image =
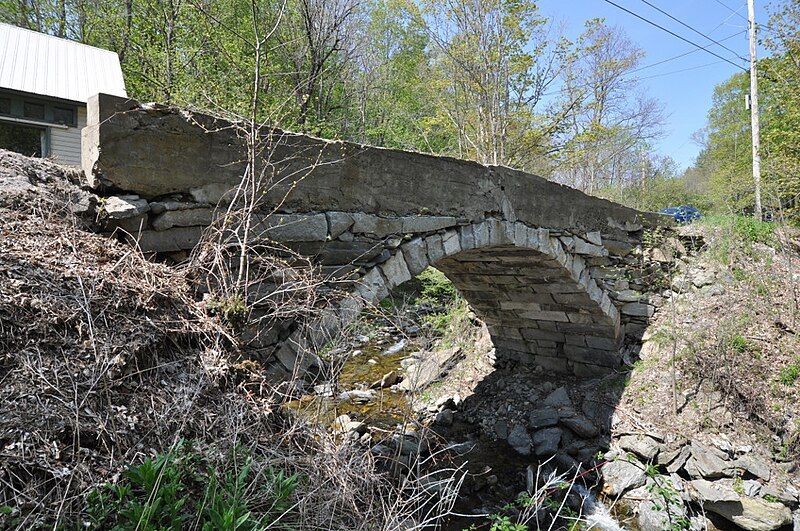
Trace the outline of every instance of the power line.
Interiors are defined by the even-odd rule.
[[[640,0],[644,3],[678,23],[719,46],[732,53],[740,59],[746,62],[746,59],[741,56],[735,51],[722,44],[716,40],[679,19],[647,0]]]
[[[716,53],[670,30],[616,3],[611,0],[602,0],[607,3],[616,7],[621,10],[626,12],[645,22],[658,28],[675,37],[720,59],[743,71],[747,71],[747,69]]]
[[[728,20],[729,20],[737,13],[733,13],[729,15],[721,22],[711,30],[707,33],[712,33],[724,25],[729,25],[729,26],[738,28],[746,30],[748,28],[745,26],[735,26],[731,24],[727,24]]]
[[[708,45],[705,47],[692,49],[678,55],[674,56],[649,64],[637,68],[623,75],[629,76],[638,72],[687,56],[700,50],[704,50],[713,45]],[[541,97],[549,96],[561,93],[568,89],[566,87],[560,89],[551,91],[541,94]],[[639,79],[648,79],[676,73],[683,71],[682,69],[677,71],[669,72],[646,77]],[[579,89],[589,87],[593,85],[592,83],[586,83],[569,87],[575,89]],[[722,39],[721,42],[731,39],[740,35],[747,30],[743,30]],[[719,63],[723,61],[718,61],[708,64],[689,68],[689,70],[695,69]]]
[[[745,21],[748,21],[747,17],[741,14],[736,10],[735,10],[720,0],[714,0],[715,2],[724,7],[730,11],[735,15],[741,18]]]
[[[650,64],[641,67],[634,70],[629,73],[634,73],[643,70],[666,63],[686,56],[695,53],[700,50],[694,48],[678,55]],[[720,39],[720,42],[724,42],[733,38],[741,35],[746,32],[746,30],[742,30],[736,33]],[[702,48],[702,50],[705,50],[713,45],[708,45]]]
[[[719,60],[709,63],[695,66],[672,71],[663,73],[656,74],[649,76],[642,77],[640,80],[644,80],[675,74],[699,69],[704,68],[724,62],[724,61]]]
[[[711,32],[715,30],[723,24],[730,18],[735,15],[737,16],[749,24],[748,18],[732,8],[725,3],[721,0],[714,0],[715,2],[724,7],[731,12],[731,15],[715,28]],[[757,24],[757,28],[763,29],[771,33],[776,34],[782,37],[787,37],[784,34],[773,28],[768,24]]]

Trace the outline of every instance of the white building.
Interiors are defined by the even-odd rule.
[[[81,166],[81,129],[86,125],[86,102],[90,95],[102,93],[126,97],[125,86],[117,53],[5,24],[0,22],[0,148],[16,151],[32,156],[49,157],[62,164]]]

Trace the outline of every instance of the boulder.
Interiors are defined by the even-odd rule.
[[[375,392],[370,390],[366,391],[358,390],[352,390],[341,393],[338,398],[343,401],[351,401],[361,403],[365,403],[374,400],[376,397]]]
[[[572,408],[572,403],[567,390],[565,387],[560,387],[552,392],[544,399],[543,404],[546,406],[550,406],[556,408]]]
[[[559,417],[558,411],[554,407],[549,406],[531,411],[529,415],[529,421],[531,428],[538,429],[555,426],[558,423]]]
[[[401,219],[401,229],[403,233],[413,233],[430,232],[454,226],[458,224],[458,218],[447,216],[406,216]]]
[[[694,515],[690,516],[689,521],[689,531],[721,531],[705,514],[701,514],[699,515]]]
[[[667,471],[671,473],[675,473],[682,469],[691,455],[691,450],[690,446],[683,446],[678,450],[668,453],[669,454],[662,452],[657,456],[659,465],[666,465]]]
[[[401,376],[397,372],[393,370],[383,375],[381,379],[376,381],[372,383],[370,387],[373,389],[382,389],[390,387],[396,384],[401,380]]]
[[[693,443],[691,449],[691,455],[684,466],[684,468],[691,478],[715,478],[732,477],[735,473],[735,468],[732,462],[726,460],[723,452],[712,448]]]
[[[562,452],[557,452],[553,459],[553,463],[557,466],[558,470],[566,472],[573,472],[577,471],[581,468],[581,464],[576,460],[569,455]]]
[[[672,290],[681,293],[685,293],[691,290],[692,286],[692,282],[690,278],[684,275],[680,275],[675,277],[672,282]]]
[[[692,276],[692,283],[695,287],[700,288],[704,286],[710,285],[714,283],[716,279],[716,275],[711,271],[703,269],[705,270],[695,271]]]
[[[610,408],[605,400],[593,391],[586,394],[581,405],[581,412],[597,426],[607,432],[610,428],[610,413],[613,408]]]
[[[495,422],[493,427],[495,435],[500,439],[507,439],[509,433],[507,421],[501,419]]]
[[[653,248],[650,254],[650,258],[655,261],[665,263],[673,261],[674,257],[672,251],[669,249],[657,248]]]
[[[618,443],[621,448],[635,454],[648,462],[654,462],[658,454],[661,449],[661,445],[654,439],[646,435],[626,435],[619,438]]]
[[[744,480],[742,483],[743,494],[748,497],[757,497],[761,493],[762,487],[761,483],[755,480]]]
[[[397,434],[395,434],[391,440],[390,443],[393,447],[399,451],[400,455],[409,456],[415,456],[419,454],[420,450],[420,442],[414,438]]]
[[[364,422],[354,421],[346,414],[345,415],[341,415],[334,420],[332,426],[335,431],[342,433],[356,433],[363,436],[367,430],[367,426]]]
[[[603,478],[603,493],[609,496],[619,496],[628,490],[643,486],[646,481],[646,476],[644,466],[636,461],[631,462],[623,458],[606,463],[601,469],[601,473]]]
[[[621,302],[629,303],[630,302],[639,302],[642,297],[642,293],[629,289],[625,289],[617,292],[613,294],[613,298]]]
[[[688,482],[692,498],[699,503],[737,502],[738,502],[740,497],[734,489],[732,481],[710,481],[703,479],[699,479]]]
[[[547,428],[536,431],[533,438],[534,451],[536,455],[541,457],[554,455],[557,451],[562,437],[562,431],[558,428]]]
[[[326,240],[328,232],[328,223],[325,214],[290,214],[276,213],[262,219],[252,227],[252,234],[258,237],[266,237],[279,242],[320,242]]]
[[[777,478],[765,484],[764,484],[760,494],[763,496],[767,496],[776,501],[790,505],[796,505],[798,501],[798,490],[793,486],[780,479]]]
[[[525,426],[518,423],[510,432],[507,438],[507,441],[510,446],[521,455],[530,455],[532,442]]]
[[[331,239],[336,239],[350,228],[354,222],[352,215],[346,212],[327,212],[326,215],[329,227],[329,232]]]
[[[214,214],[214,210],[207,208],[194,208],[192,209],[168,210],[157,216],[153,219],[152,224],[153,229],[158,231],[168,229],[177,226],[181,227],[200,226],[207,226],[211,224]]]
[[[395,218],[385,218],[361,212],[352,214],[354,222],[351,229],[352,233],[364,233],[373,235],[377,237],[384,237],[391,234],[397,234],[402,232],[402,220]]]
[[[230,182],[209,182],[198,187],[193,187],[189,189],[189,193],[193,200],[199,203],[212,205],[223,204],[229,204],[235,195],[237,186],[234,180]]]
[[[648,304],[634,302],[623,304],[620,311],[625,315],[636,317],[645,317],[647,318],[652,317],[655,312],[655,308]]]
[[[584,239],[591,243],[595,245],[602,245],[602,234],[598,231],[592,231],[585,234]]]
[[[595,245],[578,238],[574,239],[574,253],[599,257],[608,256],[608,250],[599,245]]]
[[[742,497],[738,502],[726,502],[708,503],[704,505],[705,509],[722,517],[747,531],[773,531],[785,526],[792,524],[792,513],[787,507],[779,503],[769,502],[762,499]]]
[[[740,457],[734,461],[734,466],[758,478],[768,481],[771,479],[771,470],[770,463],[765,459],[751,453]]]
[[[598,428],[590,421],[581,415],[575,414],[573,416],[569,416],[561,419],[560,423],[582,438],[594,438],[598,433]]]
[[[454,418],[454,414],[452,410],[448,409],[443,409],[438,412],[435,418],[435,423],[441,426],[449,426],[453,424]]]
[[[125,219],[135,217],[145,213],[149,211],[149,205],[147,201],[136,195],[127,195],[123,196],[113,196],[102,199],[102,210],[108,218],[115,220]]]
[[[686,507],[680,498],[677,496],[668,500],[658,497],[641,501],[638,506],[638,522],[640,531],[662,531],[672,529],[683,529],[682,523],[688,522],[688,516]],[[663,482],[662,485],[667,487],[671,486],[670,479],[662,476],[659,481]]]

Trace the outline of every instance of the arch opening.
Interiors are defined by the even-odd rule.
[[[357,298],[341,302],[343,324],[355,318],[365,304],[376,304],[387,296],[389,291],[406,282],[429,266],[439,269],[450,279],[481,320],[487,324],[500,363],[538,364],[549,371],[574,374],[581,377],[595,377],[612,371],[621,365],[620,347],[621,339],[619,314],[609,298],[590,277],[583,259],[566,251],[561,242],[546,229],[531,227],[519,222],[489,220],[478,223],[452,228],[436,234],[416,237],[405,243],[385,262],[374,267],[363,276],[355,291]]]
[[[507,245],[465,251],[438,261],[435,266],[450,279],[478,316],[487,326],[494,344],[498,361],[502,364],[517,362],[538,365],[549,371],[574,373],[580,376],[595,376],[619,365],[617,329],[614,323],[571,277],[568,271],[555,260],[536,250]]]

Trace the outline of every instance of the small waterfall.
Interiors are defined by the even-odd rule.
[[[572,487],[581,495],[584,500],[583,507],[583,519],[589,525],[588,529],[603,531],[625,531],[610,513],[607,507],[595,497],[593,493],[581,485],[576,484]]]

